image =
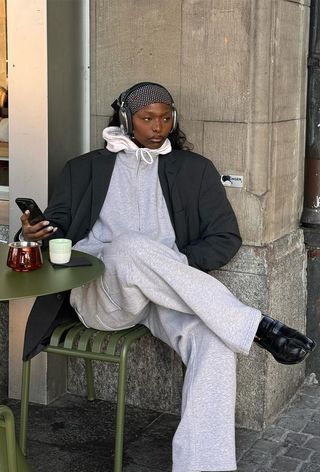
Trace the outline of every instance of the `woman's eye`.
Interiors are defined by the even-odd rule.
[[[149,117],[144,117],[143,120],[146,121],[150,121],[151,118]]]
[[[165,122],[170,121],[171,118],[169,117],[164,117],[163,119]]]

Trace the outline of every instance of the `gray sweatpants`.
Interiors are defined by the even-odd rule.
[[[236,387],[236,353],[248,354],[261,317],[260,311],[245,305],[235,298],[227,288],[213,277],[189,266],[182,255],[160,243],[151,240],[140,233],[130,232],[105,245],[101,255],[106,267],[105,274],[98,280],[80,288],[74,289],[71,294],[71,302],[83,322],[88,326],[99,329],[120,329],[139,323],[147,325],[153,334],[173,348],[181,357],[187,367],[183,390],[181,420],[173,440],[173,472],[204,471],[228,471],[236,469],[235,448],[235,426],[234,422]]]

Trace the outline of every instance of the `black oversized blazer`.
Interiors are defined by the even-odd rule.
[[[210,160],[190,151],[174,150],[167,155],[159,156],[158,175],[176,237],[176,243],[180,251],[187,256],[189,265],[207,272],[221,267],[231,259],[240,247],[241,243],[237,222],[220,180],[220,176]],[[53,237],[66,237],[72,239],[73,244],[87,236],[98,217],[107,193],[117,155],[106,150],[95,150],[68,162],[59,178],[45,215],[51,225],[59,227]],[[61,294],[38,297],[31,311],[27,324],[24,351],[24,359],[31,357],[42,349],[55,326],[65,319],[75,315],[68,302],[68,291]]]

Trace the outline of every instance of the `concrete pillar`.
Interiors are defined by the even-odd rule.
[[[195,149],[213,161],[222,174],[243,175],[243,188],[227,189],[228,196],[238,217],[244,245],[233,261],[215,274],[243,300],[302,330],[305,326],[306,283],[305,278],[306,258],[299,222],[302,209],[305,127],[306,67],[308,39],[309,1],[266,0],[201,0],[169,1],[142,0],[134,3],[129,0],[97,0],[91,2],[92,114],[91,144],[92,148],[102,145],[101,132],[111,112],[109,105],[120,92],[136,82],[148,80],[162,83],[170,89],[176,101],[180,121]],[[239,386],[237,416],[239,425],[258,429],[271,420],[286,403],[304,377],[304,366],[286,367],[277,364],[260,349],[254,348],[249,358],[240,358],[238,374]],[[143,405],[177,411],[181,381],[176,356],[165,351],[159,342],[151,341],[156,350],[146,343],[136,350],[141,363],[132,374],[129,390],[129,400],[138,403],[141,392],[142,359],[156,359],[151,379],[143,390]],[[109,383],[104,385],[105,375],[99,372],[99,385],[101,398],[109,398],[114,395]],[[75,384],[79,366],[72,363],[70,389],[81,391],[81,381]],[[135,385],[138,377],[140,386]]]

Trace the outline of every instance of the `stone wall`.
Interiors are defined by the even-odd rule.
[[[202,153],[214,162],[220,172],[244,175],[244,188],[240,190],[228,189],[228,195],[238,216],[244,243],[251,245],[264,245],[277,239],[297,228],[302,207],[303,191],[304,141],[306,94],[306,69],[309,15],[308,1],[223,0],[163,1],[160,6],[156,1],[140,1],[133,6],[131,1],[92,1],[92,148],[103,146],[101,132],[111,113],[110,104],[119,93],[138,81],[148,80],[160,82],[169,88],[175,99],[181,124],[198,152]]]
[[[238,217],[244,245],[234,260],[216,275],[244,301],[267,311],[301,329],[305,327],[305,262],[304,247],[298,227],[302,208],[305,126],[306,68],[310,1],[261,0],[164,0],[160,3],[153,0],[96,0],[91,2],[91,21],[92,99],[91,118],[92,148],[103,146],[101,132],[111,113],[110,104],[119,93],[138,81],[155,81],[167,86],[174,96],[181,125],[195,149],[213,161],[221,173],[242,175],[244,179],[243,189],[227,189],[228,196]],[[274,416],[290,397],[304,377],[304,367],[286,368],[275,363],[261,351],[254,349],[248,358],[239,358],[238,424],[259,429]],[[140,364],[131,376],[141,384],[140,377],[148,374],[147,363],[152,363],[152,380],[148,382],[142,405],[177,412],[181,382],[176,356],[155,340],[149,340],[136,349]],[[105,373],[99,372],[99,396],[109,398],[113,393]],[[133,379],[129,389],[129,401],[139,402],[140,387]],[[74,383],[78,367],[72,367],[70,389],[77,391]]]

